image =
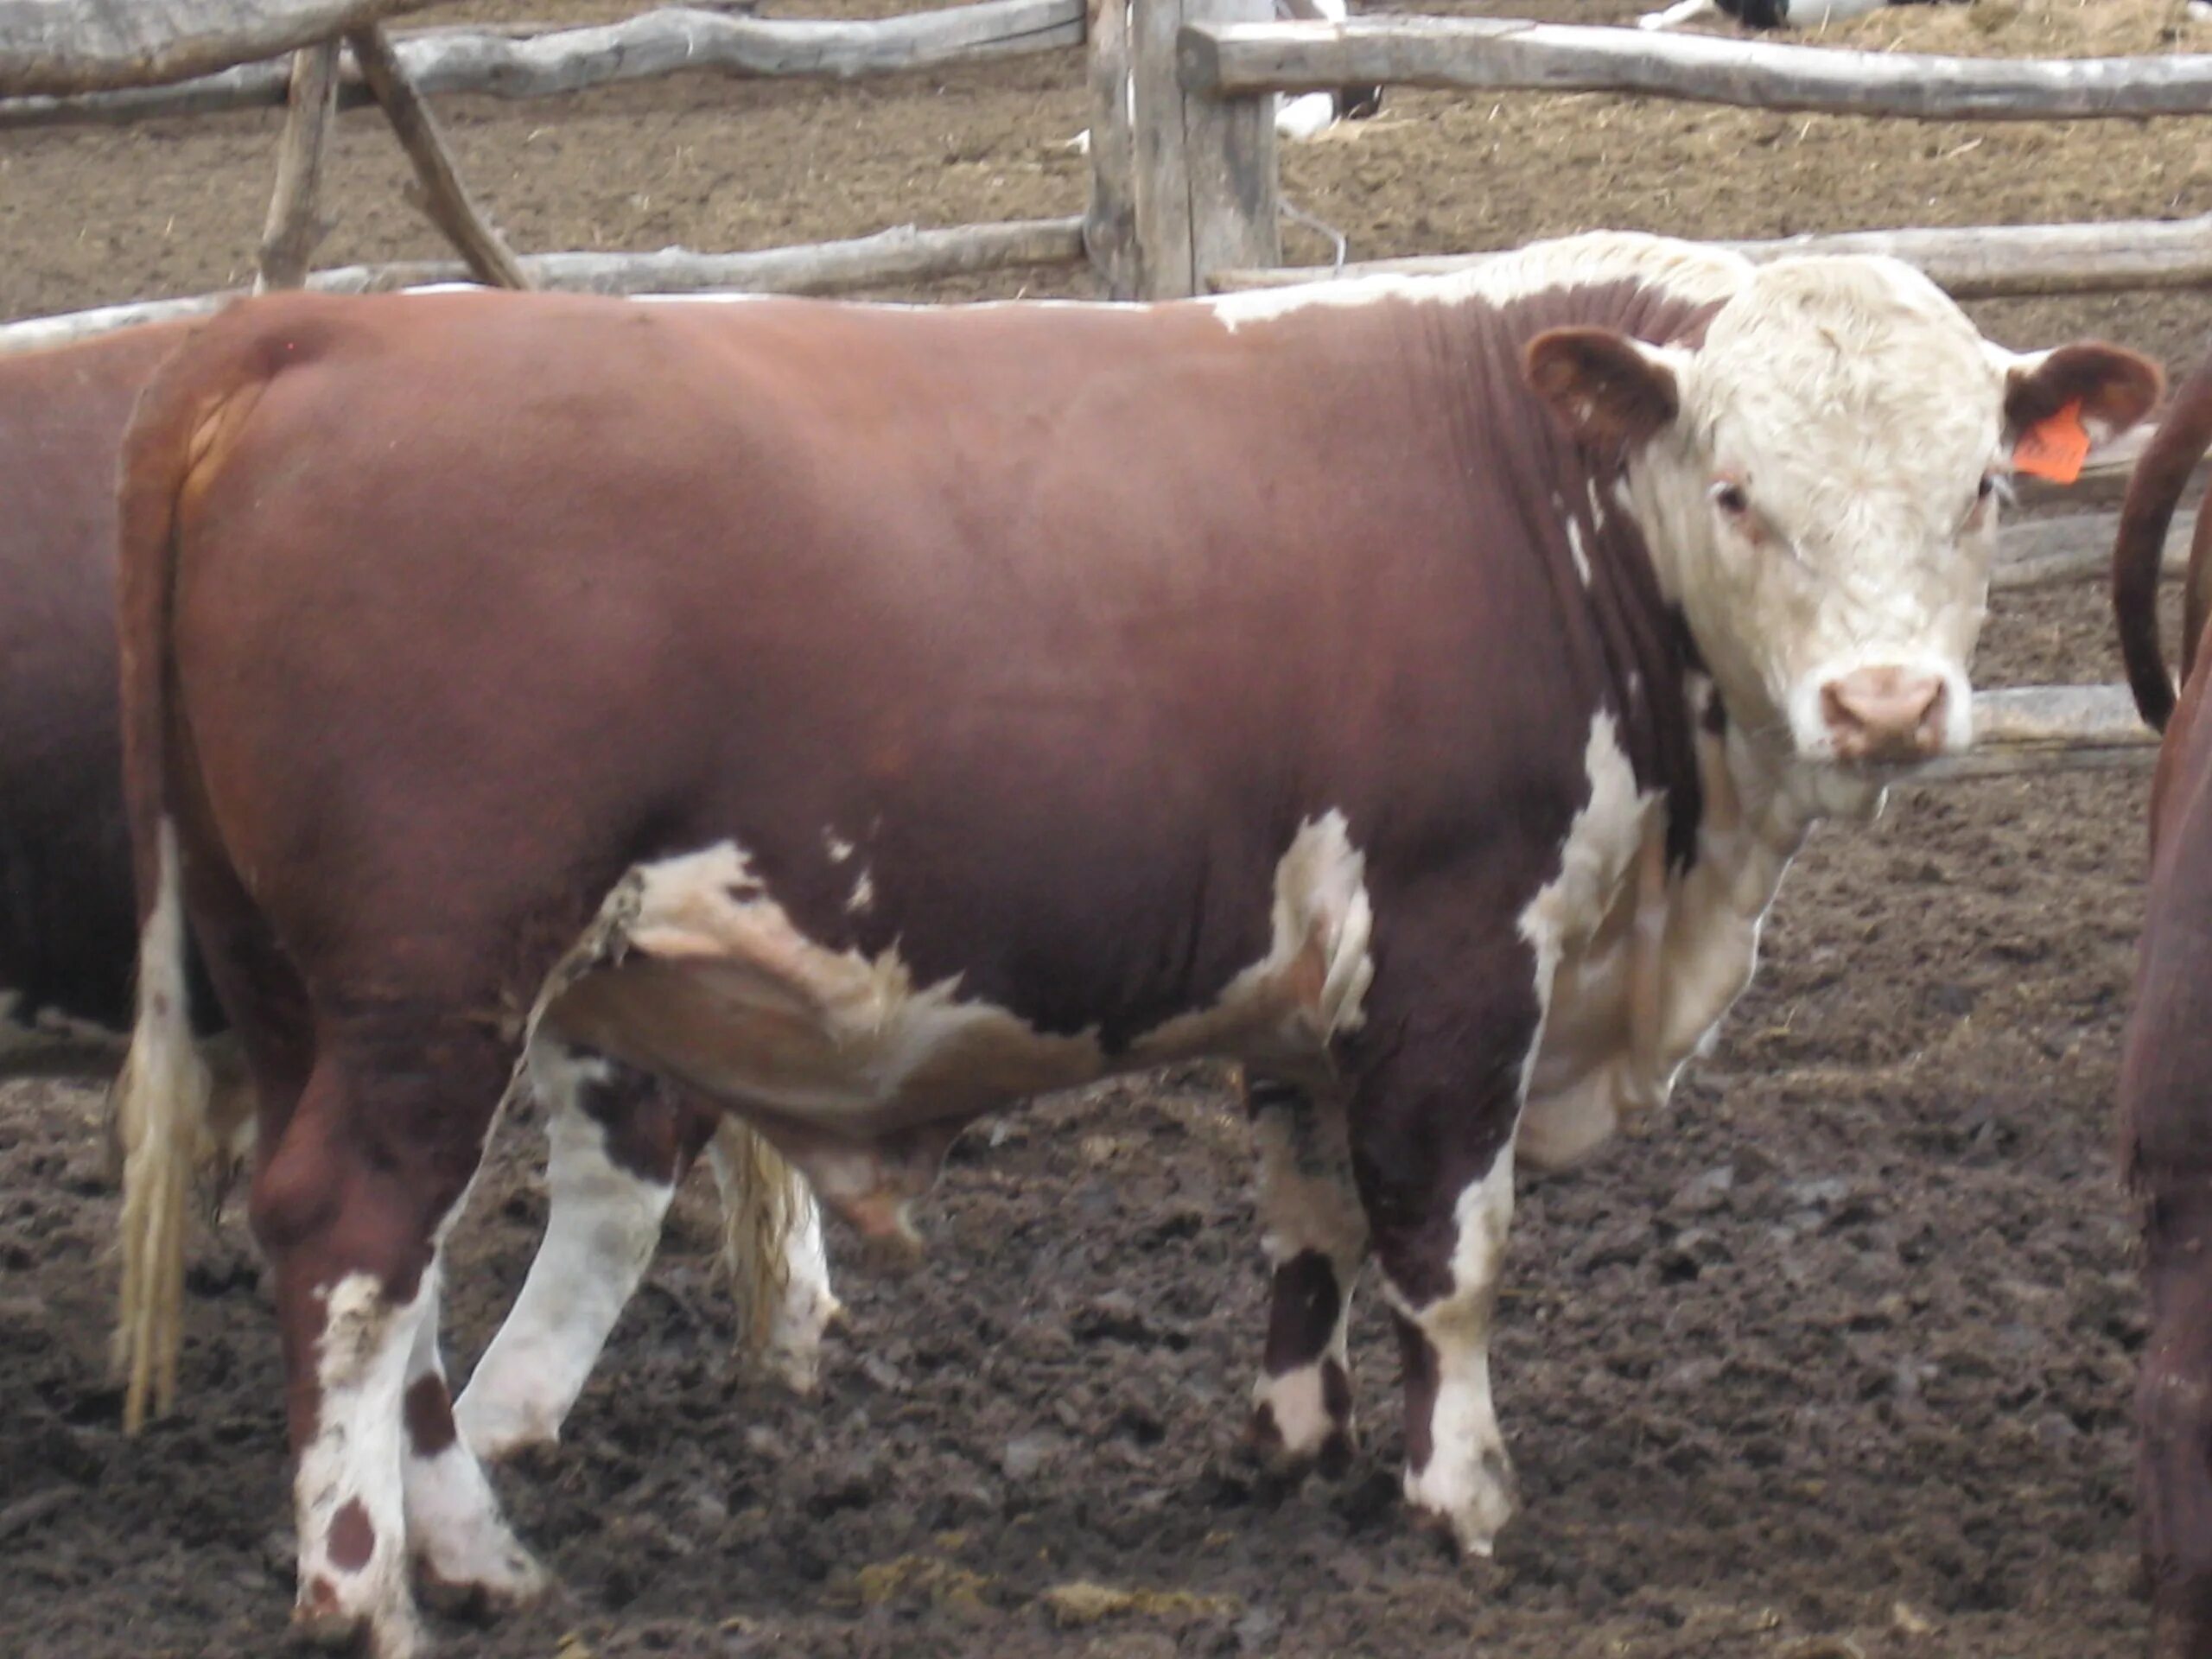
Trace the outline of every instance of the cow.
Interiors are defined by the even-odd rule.
[[[1487,1553],[1513,1502],[1486,1355],[1517,1162],[1564,1163],[1654,1104],[1748,980],[1761,917],[1810,822],[1874,811],[1890,779],[1971,741],[1970,678],[2007,458],[2061,415],[2108,437],[2157,397],[2156,365],[2098,342],[2021,357],[1993,345],[1918,272],[1878,257],[1748,260],[1665,238],[1599,232],[1532,247],[1451,277],[1389,277],[1154,306],[903,308],[784,299],[648,308],[575,296],[272,297],[240,305],[195,335],[149,388],[124,444],[120,594],[125,784],[142,918],[131,1121],[167,1134],[200,1109],[181,946],[188,925],[257,1084],[263,1148],[248,1207],[273,1275],[296,1465],[298,1624],[390,1656],[417,1646],[410,1557],[486,1562],[468,1588],[495,1603],[542,1581],[451,1426],[433,1325],[443,1230],[472,1180],[504,1089],[634,1090],[671,1077],[753,1124],[862,1233],[896,1250],[947,1144],[976,1115],[1114,1072],[1216,1054],[1255,1077],[1263,1217],[1277,1281],[1262,1398],[1287,1448],[1319,1451],[1350,1422],[1342,1332],[1351,1275],[1372,1254],[1404,1355],[1405,1496],[1468,1553]],[[408,1502],[408,1469],[430,1459],[444,1503]]]
[[[1275,96],[1274,127],[1280,137],[1297,141],[1312,140],[1344,122],[1369,120],[1381,111],[1383,89],[1379,86],[1363,86],[1311,93]],[[1346,0],[1274,0],[1273,11],[1277,21],[1344,22],[1349,15]],[[1089,154],[1090,137],[1087,128],[1064,146],[1082,154]],[[1124,81],[1123,89],[1127,110],[1134,126],[1135,87],[1133,79]]]
[[[187,331],[181,325],[157,325],[115,335],[77,349],[0,356],[0,461],[13,481],[0,531],[0,579],[9,597],[0,613],[0,988],[9,996],[11,1021],[26,1031],[54,1015],[118,1031],[128,1027],[137,930],[128,835],[123,810],[114,624],[115,467],[122,435],[139,389]]]
[[[2204,1082],[2212,1060],[2212,830],[2206,796],[2212,769],[2212,721],[2207,718],[2206,625],[2212,613],[2212,512],[2199,517],[2187,569],[2179,697],[2160,649],[2157,600],[2165,536],[2191,472],[2212,445],[2212,346],[2179,389],[2132,475],[2115,542],[2112,589],[2122,652],[2137,705],[2145,721],[2164,732],[2149,808],[2151,858],[2146,918],[2124,1046],[2120,1088],[2126,1173],[2140,1199],[2152,1327],[2140,1362],[2137,1392],[2139,1524],[2153,1605],[2153,1651],[2158,1659],[2200,1659],[2212,1653],[2212,1102]]]
[[[1299,95],[1281,95],[1277,98],[1274,124],[1279,135],[1296,140],[1311,140],[1341,122],[1368,120],[1381,111],[1382,88],[1376,85]],[[1274,11],[1278,20],[1342,22],[1350,16],[1346,0],[1274,0]]]
[[[116,467],[124,428],[141,388],[194,325],[155,323],[52,350],[0,355],[0,464],[15,480],[0,539],[0,980],[20,1058],[50,1046],[55,1026],[86,1034],[128,1027],[137,926],[123,798],[115,620]],[[512,1317],[502,1326],[464,1400],[463,1421],[485,1456],[556,1437],[624,1300],[643,1270],[676,1180],[704,1147],[725,1192],[724,1259],[744,1308],[741,1321],[769,1374],[804,1393],[817,1376],[821,1328],[836,1312],[812,1200],[753,1135],[675,1090],[659,1090],[603,1125],[567,1110],[551,1119],[549,1230]],[[184,1189],[196,1170],[203,1194],[219,1194],[252,1141],[252,1103],[243,1065],[191,963],[197,1043],[213,1083],[209,1114],[162,1180],[130,1182],[135,1202],[162,1194],[174,1247],[137,1262],[124,1289],[128,1421],[171,1403],[182,1290]]]
[[[1638,27],[1647,30],[1669,29],[1718,11],[1747,28],[1755,29],[1815,29],[1864,16],[1889,6],[1938,3],[1967,3],[1968,0],[1676,0],[1676,3],[1638,17]]]

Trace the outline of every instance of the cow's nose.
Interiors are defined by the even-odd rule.
[[[1926,760],[1940,753],[1944,746],[1948,690],[1942,675],[1892,666],[1863,667],[1828,682],[1821,691],[1821,709],[1838,760],[1871,764],[1901,764]]]

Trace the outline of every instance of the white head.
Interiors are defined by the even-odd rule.
[[[2082,429],[2100,442],[2141,419],[2161,388],[2157,367],[2134,353],[2094,343],[2023,357],[1985,341],[1960,308],[1916,270],[1885,257],[1802,257],[1758,267],[1709,319],[1701,338],[1657,348],[1605,329],[1558,329],[1531,343],[1529,382],[1583,442],[1626,449],[1629,492],[1665,591],[1680,606],[1735,725],[1796,760],[1862,770],[1907,766],[1965,747],[1971,741],[1970,659],[1983,618],[2000,487],[2023,437]]]

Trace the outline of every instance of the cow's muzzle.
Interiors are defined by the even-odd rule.
[[[1825,683],[1818,698],[1821,715],[1836,760],[1853,765],[1908,765],[1930,760],[1947,747],[1950,711],[1950,690],[1944,675],[1921,669],[1883,665],[1859,668]]]

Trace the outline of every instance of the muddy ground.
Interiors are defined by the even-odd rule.
[[[692,1191],[559,1452],[500,1476],[517,1522],[561,1576],[555,1599],[492,1631],[442,1626],[454,1654],[563,1659],[594,1655],[1489,1655],[1510,1659],[2105,1658],[2139,1652],[2126,1408],[2142,1320],[2112,1148],[2114,1065],[2141,899],[2140,779],[2083,777],[1902,791],[1879,825],[1817,836],[1778,906],[1760,981],[1669,1110],[1573,1175],[1526,1181],[1496,1363],[1527,1508],[1488,1564],[1452,1562],[1398,1511],[1394,1351],[1370,1305],[1356,1339],[1367,1451],[1348,1481],[1288,1486],[1258,1474],[1238,1447],[1262,1297],[1243,1128],[1203,1071],[1053,1100],[963,1141],[927,1218],[934,1259],[912,1280],[843,1279],[851,1313],[819,1399],[798,1403],[731,1375],[706,1192]],[[200,1245],[180,1416],[127,1444],[102,1372],[113,1202],[100,1177],[93,1087],[41,1080],[0,1090],[0,1655],[260,1655],[282,1642],[289,1586],[274,1331],[238,1222]],[[2212,209],[2212,130],[2202,122],[1973,129],[1879,124],[1573,99],[1404,98],[1359,137],[1289,154],[1287,194],[1351,235],[1355,257],[1482,246],[1603,223],[1727,236],[1876,225],[2158,215]],[[467,177],[522,247],[737,247],[1080,208],[1078,60],[1068,55],[842,88],[692,79],[518,107],[459,100],[447,112]],[[264,203],[274,117],[0,136],[0,317],[213,287],[247,271]],[[1854,27],[1855,42],[1990,51],[2172,49],[2177,0],[1987,0],[1972,14],[1905,11]],[[543,1217],[535,1126],[515,1126],[456,1243],[454,1357],[464,1371],[519,1281]],[[2001,599],[1981,659],[1986,684],[2115,677],[2100,594],[2088,588]],[[362,115],[343,124],[333,261],[429,255],[387,136]],[[2200,295],[1984,306],[1986,325],[2018,345],[2091,330],[2171,355],[2201,336],[2212,306]],[[606,16],[627,2],[499,3],[480,15]],[[974,284],[969,292],[1081,292],[1081,278],[1051,271]],[[1510,9],[1586,20],[1630,8],[1551,0]]]

